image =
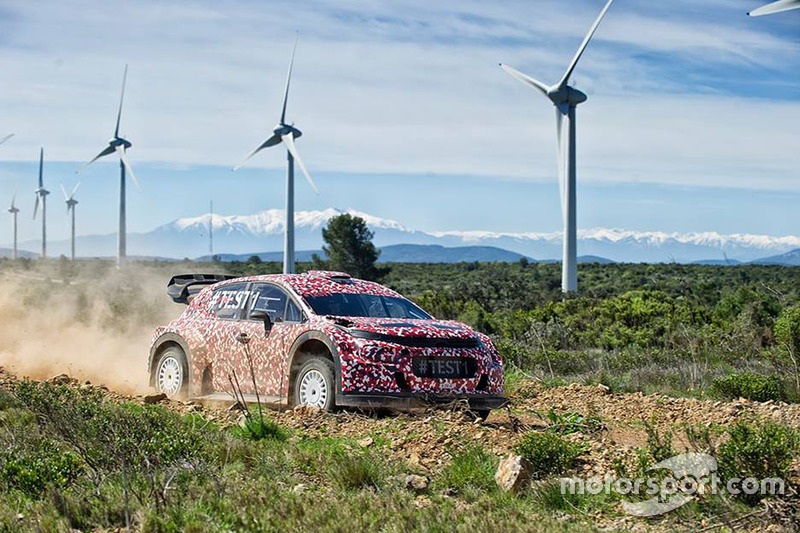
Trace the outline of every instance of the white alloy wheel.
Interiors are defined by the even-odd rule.
[[[182,391],[184,380],[184,371],[182,362],[173,355],[167,355],[160,361],[156,375],[156,384],[157,390],[171,396],[177,396]]]
[[[325,408],[329,393],[327,381],[323,375],[319,370],[312,368],[303,374],[300,382],[299,393],[300,404],[321,408]]]

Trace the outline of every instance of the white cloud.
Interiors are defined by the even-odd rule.
[[[50,159],[82,161],[97,153],[112,130],[123,63],[132,63],[122,131],[133,141],[132,161],[161,161],[176,165],[232,165],[268,135],[278,114],[283,80],[293,29],[302,31],[288,116],[306,133],[298,146],[310,169],[348,172],[474,174],[516,179],[550,180],[555,173],[553,108],[543,99],[506,76],[496,65],[501,59],[549,82],[558,77],[599,8],[599,2],[383,2],[375,0],[328,2],[163,1],[113,2],[94,0],[37,3],[9,0],[0,15],[10,30],[0,41],[0,66],[7,81],[0,90],[5,128],[17,132],[17,139],[3,147],[3,158],[28,160],[43,143]],[[800,155],[791,143],[800,122],[800,102],[756,99],[763,87],[749,91],[734,79],[749,77],[763,65],[766,83],[776,84],[786,75],[788,91],[797,93],[798,45],[743,17],[750,1],[705,3],[702,12],[692,2],[678,1],[662,6],[648,2],[617,2],[576,72],[576,79],[592,96],[578,113],[581,181],[636,181],[799,190]],[[276,150],[256,157],[252,165],[282,167],[284,155]],[[714,72],[696,86],[701,63]],[[725,73],[733,77],[718,87],[711,83]],[[694,73],[685,79],[672,75],[683,68]]]

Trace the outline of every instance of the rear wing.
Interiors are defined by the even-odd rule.
[[[220,274],[186,274],[173,276],[167,285],[167,293],[175,303],[188,304],[191,298],[201,290],[207,286],[226,280],[235,279],[237,276],[224,275]]]

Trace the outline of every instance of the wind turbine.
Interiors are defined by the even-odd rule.
[[[118,240],[118,268],[124,267],[127,259],[126,244],[126,170],[130,175],[138,191],[142,191],[125,153],[133,144],[120,136],[120,125],[128,67],[126,64],[124,72],[121,95],[117,119],[113,137],[108,142],[108,146],[91,160],[83,165],[79,171],[105,156],[117,153],[120,163],[120,194]]]
[[[568,85],[569,79],[586,48],[614,0],[608,0],[578,49],[562,78],[555,85],[549,86],[502,63],[500,65],[508,74],[539,91],[552,102],[556,109],[556,118],[559,164],[559,183],[564,230],[562,272],[562,292],[577,292],[577,238],[576,215],[576,107],[587,100],[587,96],[582,92]]]
[[[778,1],[768,4],[748,13],[748,15],[754,17],[783,12],[796,9],[800,9],[800,0],[778,0]]]
[[[47,233],[46,230],[46,196],[51,193],[45,189],[43,183],[43,148],[40,149],[38,188],[35,191],[36,198],[33,216],[35,221],[40,201],[42,205],[42,249],[41,256],[43,260],[47,258],[46,250]]]
[[[290,83],[297,42],[296,37],[292,52],[285,87],[283,105],[279,122],[273,130],[273,134],[232,170],[237,170],[256,154],[265,148],[282,143],[287,147],[287,167],[286,206],[284,234],[284,251],[283,270],[285,274],[295,273],[294,220],[294,166],[295,160],[314,192],[320,194],[315,184],[302,161],[295,147],[294,140],[301,136],[302,132],[291,124],[286,123],[286,113]]]
[[[74,197],[80,185],[78,181],[69,196],[62,183],[61,187],[67,207],[68,216],[71,215],[71,258],[74,262],[76,256],[75,253],[75,207],[79,202]]]
[[[15,205],[15,200],[16,194],[14,194],[8,211],[13,217],[13,241],[12,256],[12,260],[16,260],[18,255],[17,248],[17,222],[18,214],[20,211]]]

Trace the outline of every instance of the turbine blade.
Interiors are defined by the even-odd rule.
[[[142,190],[130,164],[127,158],[125,150],[122,146],[117,146],[116,151],[119,156],[120,160],[130,175],[133,181],[135,186],[140,193]]]
[[[255,155],[259,152],[265,148],[279,144],[281,142],[281,138],[278,134],[274,134],[260,145],[243,160],[233,168],[234,171],[240,168],[249,160]]]
[[[754,10],[747,15],[754,17],[777,13],[778,13],[795,9],[800,9],[800,0],[779,0],[769,4]]]
[[[115,138],[119,137],[120,124],[124,98],[126,81],[128,68],[127,63],[125,66],[123,78],[121,94],[119,107],[114,136]]]
[[[39,171],[39,176],[38,180],[40,189],[41,188],[43,188],[43,148],[40,149]]]
[[[40,199],[40,197],[38,193],[36,195],[35,207],[34,208],[33,215],[33,219],[35,220],[37,215]]]
[[[78,181],[70,194],[70,198],[73,198],[79,188],[82,182]]]
[[[319,194],[319,190],[305,167],[297,151],[291,134],[284,134],[281,138],[294,159],[297,163],[308,182],[316,194]]]
[[[107,147],[92,159],[86,163],[81,166],[76,173],[80,172],[82,170],[90,165],[102,157],[115,153],[115,148],[110,145]]]
[[[15,134],[12,133],[1,139],[0,140],[0,145],[1,145],[14,136]]]
[[[67,201],[70,199],[64,186],[62,185],[64,184],[60,184],[61,189],[64,197],[65,201]]]
[[[16,193],[14,193],[12,197],[11,206],[12,209],[15,209],[15,203]]]
[[[500,63],[500,67],[509,74],[520,81],[535,88],[540,91],[543,95],[547,95],[548,87],[543,83],[507,65]]]
[[[290,83],[293,68],[293,64],[295,56],[297,44],[299,37],[299,33],[297,33],[294,43],[290,60],[285,86],[283,105],[281,114],[280,123],[281,125],[285,124],[285,118],[287,106]]]
[[[582,42],[571,62],[564,75],[558,84],[558,88],[562,89],[567,85],[570,77],[586,48],[614,0],[609,0],[597,18]]]

